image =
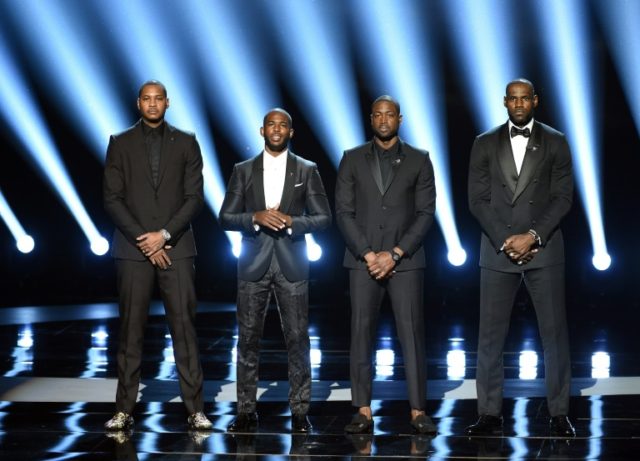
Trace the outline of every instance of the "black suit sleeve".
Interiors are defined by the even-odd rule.
[[[572,205],[573,197],[573,178],[572,159],[570,149],[564,136],[558,136],[553,140],[557,140],[556,144],[552,147],[553,160],[551,171],[549,198],[548,206],[544,211],[536,220],[535,229],[544,245],[555,229],[559,227],[560,222],[569,211]]]
[[[134,242],[139,235],[145,233],[145,230],[132,213],[126,203],[125,197],[126,191],[123,160],[123,153],[116,136],[111,136],[108,146],[103,181],[103,200],[105,209],[118,229],[124,234],[129,241]]]
[[[255,233],[252,220],[253,212],[246,211],[245,196],[245,192],[247,185],[246,171],[237,165],[235,165],[231,176],[219,215],[220,224],[223,229],[229,231],[237,231]]]
[[[414,202],[414,219],[412,223],[400,238],[397,245],[401,249],[410,256],[421,246],[426,235],[433,222],[434,218],[436,203],[436,191],[433,167],[427,153],[425,156],[415,185]]]
[[[362,258],[367,250],[371,248],[371,244],[368,241],[365,233],[360,227],[356,220],[356,178],[351,160],[349,155],[345,153],[342,158],[339,166],[336,183],[335,196],[336,222],[345,240],[345,243],[353,255],[357,255]]]
[[[491,169],[489,157],[489,152],[486,143],[481,138],[476,138],[471,151],[469,168],[468,185],[468,196],[470,212],[478,221],[483,231],[489,238],[497,253],[499,251],[503,243],[510,235],[507,227],[491,204],[491,196],[492,184]]]
[[[181,206],[173,215],[164,227],[172,236],[172,241],[177,239],[173,238],[174,235],[180,235],[188,229],[191,221],[200,211],[204,203],[203,182],[203,177],[202,173],[203,165],[202,157],[200,147],[194,135],[190,137],[190,142],[185,154],[185,165],[183,183],[183,202]]]
[[[293,235],[299,235],[314,232],[330,226],[332,220],[330,207],[327,197],[317,166],[309,166],[306,193],[305,213],[298,216],[291,216],[292,220],[291,230]]]

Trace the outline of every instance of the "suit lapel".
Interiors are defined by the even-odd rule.
[[[527,145],[526,151],[515,191],[512,200],[513,204],[525,189],[532,179],[537,168],[542,159],[543,155],[541,148],[541,140],[542,130],[537,122],[534,122],[532,133]]]
[[[292,200],[295,185],[297,165],[297,156],[290,151],[289,150],[287,159],[286,170],[282,196],[280,202],[279,210],[285,214],[287,213]]]
[[[264,192],[264,177],[263,158],[264,152],[254,159],[252,167],[252,187],[254,195],[254,202],[258,211],[266,209],[266,204]]]
[[[375,152],[375,148],[373,142],[371,142],[369,150],[365,155],[365,157],[374,180],[381,194],[384,194],[385,190],[382,180],[379,162],[378,157]]]
[[[497,153],[499,166],[505,181],[511,192],[515,193],[518,181],[518,176],[513,153],[511,146],[510,137],[508,129],[508,121],[500,130],[498,134],[498,146]]]
[[[400,139],[398,140],[399,146],[398,151],[391,159],[391,170],[388,176],[387,181],[384,187],[383,196],[390,186],[393,181],[400,166],[406,155],[403,152],[403,143]]]

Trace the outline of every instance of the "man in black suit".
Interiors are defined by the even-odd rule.
[[[237,417],[227,429],[231,432],[245,432],[255,430],[258,422],[256,399],[258,379],[259,349],[266,312],[272,293],[277,304],[288,354],[289,399],[293,432],[308,432],[311,428],[307,415],[311,389],[310,344],[308,329],[308,288],[309,266],[306,248],[305,234],[317,231],[331,225],[331,213],[324,187],[315,164],[296,155],[287,148],[294,131],[290,114],[277,107],[266,114],[260,132],[265,142],[264,152],[253,158],[235,165],[220,212],[220,221],[223,229],[242,232],[242,248],[238,263],[237,317],[239,333],[237,352]]]
[[[570,376],[569,346],[565,306],[563,237],[559,227],[561,221],[571,208],[573,195],[573,175],[570,149],[563,134],[533,119],[538,100],[531,82],[518,78],[507,85],[504,103],[509,115],[508,122],[477,137],[471,152],[468,183],[468,194],[470,210],[482,228],[480,259],[481,274],[479,339],[476,384],[478,397],[479,420],[465,430],[468,435],[485,435],[502,431],[501,407],[504,376],[503,365],[503,349],[508,330],[511,311],[520,284],[524,281],[536,311],[544,352],[545,376],[551,433],[560,436],[574,436],[575,432],[567,416],[569,408]]]
[[[120,329],[117,358],[118,366],[118,383],[116,399],[116,415],[105,424],[106,429],[113,431],[128,430],[133,424],[133,412],[140,382],[143,339],[154,284],[157,279],[164,305],[172,339],[182,398],[188,413],[188,423],[191,429],[206,430],[211,428],[211,423],[203,413],[203,380],[194,321],[197,304],[194,283],[194,259],[196,252],[190,221],[201,210],[203,203],[202,157],[195,136],[177,129],[166,122],[163,117],[170,103],[163,83],[151,80],[141,86],[137,103],[142,119],[121,134],[111,136],[107,152],[103,186],[104,207],[116,225],[111,253],[116,260],[120,313]]]
[[[372,364],[372,350],[376,329],[378,313],[385,293],[389,294],[402,349],[411,408],[411,424],[418,433],[436,433],[436,427],[424,411],[426,400],[426,367],[424,327],[423,282],[425,262],[423,239],[433,222],[436,196],[433,168],[427,152],[416,149],[399,139],[398,131],[402,118],[398,102],[386,95],[376,99],[371,108],[371,124],[374,134],[373,140],[345,152],[339,167],[336,188],[336,220],[346,242],[344,265],[349,269],[351,304],[351,335],[350,366],[352,403],[359,411],[345,428],[348,433],[364,433],[373,431],[371,408]]]

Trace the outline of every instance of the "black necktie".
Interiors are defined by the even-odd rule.
[[[512,126],[510,131],[510,135],[512,138],[516,136],[521,135],[525,137],[526,138],[530,137],[530,130],[528,127],[523,129],[520,129],[514,126]]]

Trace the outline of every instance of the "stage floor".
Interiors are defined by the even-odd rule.
[[[145,344],[142,382],[133,433],[110,436],[103,432],[103,424],[114,412],[117,308],[113,303],[64,306],[30,306],[0,309],[0,456],[1,460],[70,459],[161,459],[200,460],[250,459],[348,459],[360,456],[376,458],[475,459],[640,460],[640,357],[634,325],[618,325],[614,331],[604,323],[595,324],[589,317],[570,318],[573,372],[571,414],[578,436],[570,441],[548,437],[542,353],[533,315],[516,313],[507,343],[504,417],[506,426],[502,437],[467,438],[462,430],[476,419],[474,374],[477,319],[451,320],[457,316],[430,315],[427,328],[428,372],[428,411],[438,425],[438,435],[432,438],[411,433],[401,352],[394,331],[392,316],[384,309],[380,322],[373,404],[375,428],[373,436],[346,436],[342,429],[352,416],[348,376],[349,312],[332,306],[313,306],[310,313],[313,373],[312,403],[309,416],[314,428],[309,435],[291,435],[287,402],[286,355],[275,309],[269,312],[262,345],[259,411],[260,423],[257,433],[234,435],[224,432],[235,413],[235,305],[201,302],[197,321],[205,380],[206,412],[216,427],[209,433],[191,433],[186,428],[186,415],[180,400],[170,337],[158,302],[152,307]]]

